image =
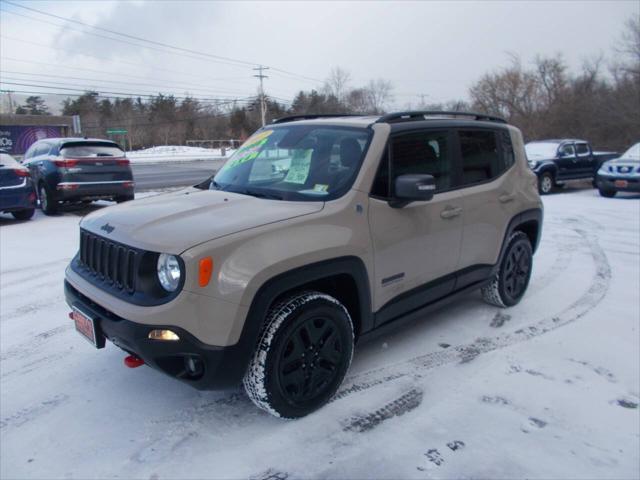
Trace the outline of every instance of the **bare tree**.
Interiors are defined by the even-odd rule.
[[[366,93],[367,103],[367,113],[378,114],[384,112],[384,108],[392,99],[392,92],[393,88],[391,82],[383,79],[378,79],[374,80],[371,80],[364,89]]]
[[[323,90],[326,95],[333,95],[339,102],[343,103],[348,92],[348,88],[351,78],[350,72],[338,66],[331,69],[328,79],[326,79]]]

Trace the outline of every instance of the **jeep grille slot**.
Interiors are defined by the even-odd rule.
[[[135,249],[129,248],[85,231],[81,229],[80,236],[80,266],[87,270],[90,274],[99,280],[131,294],[135,292],[136,270],[136,261],[138,253]]]

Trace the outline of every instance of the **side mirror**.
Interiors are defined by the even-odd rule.
[[[434,177],[432,175],[420,174],[408,174],[400,176],[395,179],[395,194],[393,199],[388,204],[394,208],[402,208],[410,203],[414,201],[428,201],[432,199],[436,188]]]

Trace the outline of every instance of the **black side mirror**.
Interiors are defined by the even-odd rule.
[[[432,175],[420,174],[408,174],[399,176],[395,180],[395,194],[393,199],[388,204],[394,208],[402,208],[410,203],[414,201],[428,201],[432,199],[436,188],[434,177]]]

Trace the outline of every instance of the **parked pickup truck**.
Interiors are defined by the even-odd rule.
[[[616,152],[594,152],[589,143],[583,140],[569,139],[556,139],[528,142],[525,147],[529,165],[538,177],[539,190],[541,194],[549,194],[554,187],[562,185],[566,180],[589,179],[594,179],[599,168],[606,161],[618,157]]]

